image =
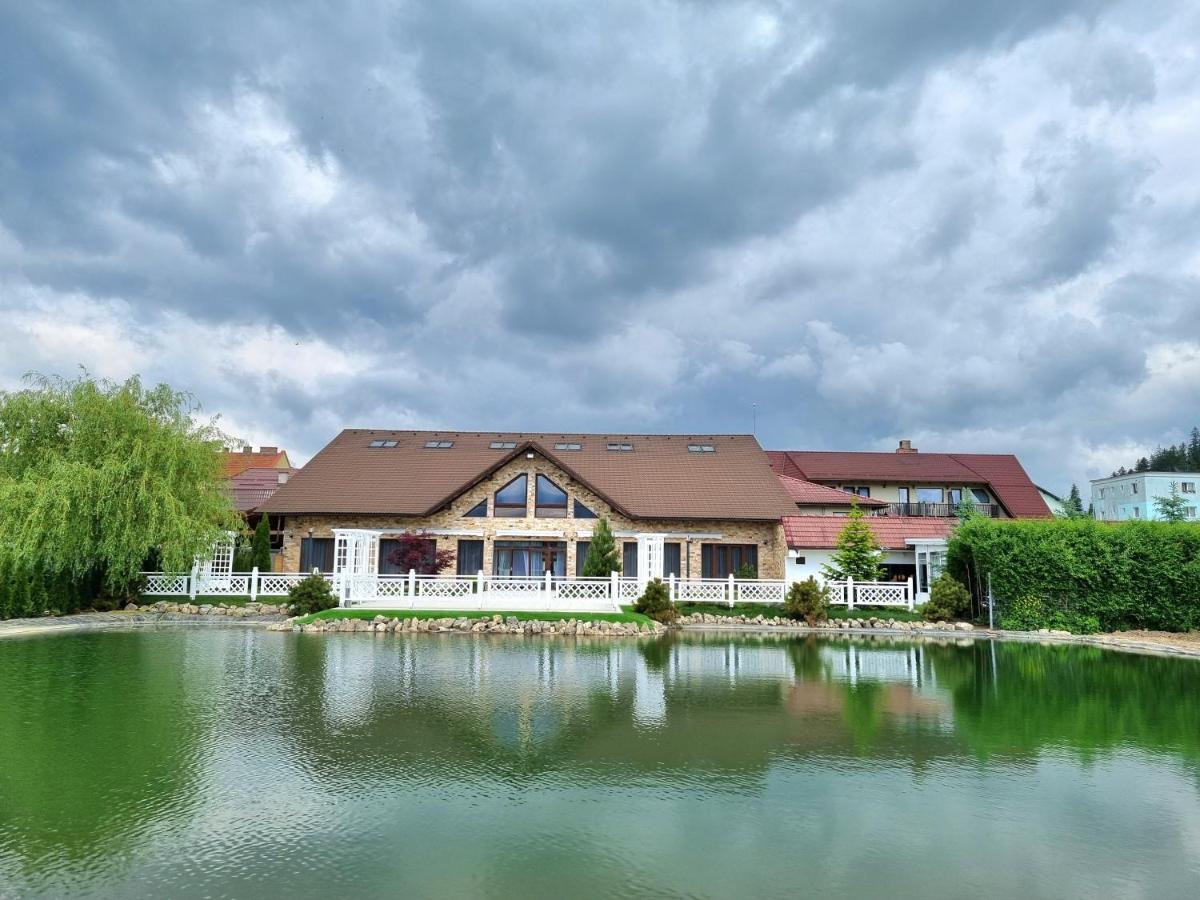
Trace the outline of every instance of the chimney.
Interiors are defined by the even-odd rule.
[[[242,450],[242,454],[250,454],[254,452],[252,446],[245,446]]]
[[[259,452],[263,454],[274,454],[278,452],[278,448],[275,446],[270,446],[264,445],[260,447]]]
[[[918,452],[917,449],[912,447],[911,439],[903,439],[899,441],[899,445],[895,452],[899,454],[906,454]]]

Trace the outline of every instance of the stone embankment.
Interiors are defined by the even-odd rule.
[[[522,620],[513,616],[505,617],[497,614],[487,618],[448,617],[439,618],[391,617],[379,615],[370,620],[362,618],[340,618],[320,619],[301,625],[289,620],[268,625],[268,630],[320,633],[371,632],[376,633],[469,633],[547,635],[644,636],[660,635],[666,631],[666,627],[658,623],[591,621],[568,619],[555,621],[535,620]]]
[[[290,607],[285,603],[276,604],[252,602],[244,605],[179,603],[159,601],[153,604],[140,606],[131,602],[125,606],[126,612],[152,613],[177,615],[224,616],[232,618],[260,618],[266,616],[287,616],[290,612]]]
[[[764,629],[836,630],[879,630],[920,633],[926,631],[941,632],[954,631],[969,632],[974,630],[974,626],[967,622],[911,622],[873,616],[848,619],[831,619],[809,626],[803,622],[784,617],[725,615],[694,613],[679,618],[676,623],[683,627],[737,626]]]

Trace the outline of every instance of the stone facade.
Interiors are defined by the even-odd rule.
[[[458,540],[484,540],[484,572],[492,573],[495,540],[553,540],[566,542],[566,573],[571,577],[576,571],[577,540],[589,540],[597,519],[534,517],[536,474],[544,474],[568,495],[568,514],[577,499],[598,516],[606,516],[619,544],[635,538],[636,533],[663,533],[681,544],[681,577],[701,578],[701,545],[706,544],[757,544],[759,578],[783,579],[787,549],[781,522],[726,520],[633,520],[612,509],[605,501],[548,460],[536,454],[533,459],[523,458],[513,460],[451,502],[447,507],[427,517],[332,514],[289,515],[285,517],[282,555],[284,572],[299,571],[302,538],[332,538],[334,528],[363,528],[397,533],[432,530],[439,549],[457,550]],[[527,517],[495,517],[494,493],[521,474],[527,474]],[[486,499],[489,516],[466,518],[464,514]]]

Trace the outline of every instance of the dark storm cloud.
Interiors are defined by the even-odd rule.
[[[0,15],[0,305],[10,327],[0,339],[0,387],[28,368],[68,371],[80,360],[106,375],[136,370],[186,384],[248,436],[312,452],[340,425],[604,429],[746,430],[755,416],[767,444],[869,448],[909,435],[953,449],[1017,449],[1051,481],[1081,476],[1132,444],[1165,441],[1182,405],[1195,400],[1189,368],[1200,301],[1191,239],[1197,220],[1196,128],[1186,110],[1198,68],[1181,41],[1199,24],[1189,4],[1051,0],[655,3],[357,2],[346,3],[11,4]],[[1115,433],[1102,422],[1129,393],[1145,398],[1135,432]]]

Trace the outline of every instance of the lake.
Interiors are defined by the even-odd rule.
[[[813,895],[959,897],[1197,896],[1200,892],[1200,663],[1079,647],[980,641],[946,642],[694,634],[658,641],[432,635],[298,635],[241,628],[204,627],[79,633],[0,641],[0,896],[39,897],[724,897]]]

